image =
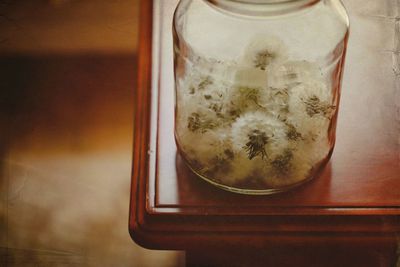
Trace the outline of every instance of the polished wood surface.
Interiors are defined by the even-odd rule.
[[[396,266],[395,251],[395,246],[386,244],[373,245],[367,246],[356,246],[342,243],[338,245],[332,246],[325,244],[317,246],[310,246],[306,244],[295,246],[281,246],[278,244],[260,249],[254,249],[249,246],[243,246],[239,248],[224,247],[222,246],[213,249],[188,251],[186,254],[186,266],[191,267],[261,267],[269,266],[274,267],[336,267],[340,266],[345,267],[392,267]]]
[[[142,12],[139,81],[136,103],[136,113],[130,222],[130,230],[134,239],[143,246],[153,248],[178,248],[189,249],[223,243],[263,247],[268,246],[271,242],[284,244],[325,243],[352,243],[360,245],[366,242],[393,244],[400,229],[400,186],[399,141],[400,131],[398,113],[399,103],[397,87],[398,81],[393,69],[393,46],[387,42],[388,37],[381,33],[389,25],[394,28],[394,21],[385,17],[377,19],[380,14],[375,6],[363,9],[358,7],[358,1],[345,1],[353,23],[344,78],[337,133],[337,143],[331,161],[316,179],[292,191],[272,196],[246,196],[222,191],[206,183],[191,173],[177,153],[173,135],[174,98],[171,23],[172,14],[177,1],[155,1],[144,4]],[[376,25],[366,33],[369,23]]]

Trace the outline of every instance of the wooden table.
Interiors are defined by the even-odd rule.
[[[191,173],[177,153],[173,135],[173,120],[174,98],[171,23],[172,14],[177,1],[142,1],[139,70],[139,82],[135,97],[136,103],[130,221],[130,233],[135,241],[145,247],[155,249],[183,249],[188,251],[187,264],[195,266],[236,266],[264,264],[268,262],[274,266],[300,266],[389,266],[396,261],[396,237],[400,230],[400,154],[399,83],[396,71],[397,53],[390,36],[385,35],[388,26],[395,26],[395,20],[381,13],[381,9],[359,8],[356,0],[345,1],[352,21],[352,27],[339,116],[336,147],[331,160],[319,177],[295,190],[286,193],[270,196],[245,196],[222,191],[204,182]]]

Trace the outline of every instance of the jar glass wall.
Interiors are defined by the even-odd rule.
[[[312,178],[329,159],[335,143],[335,133],[342,72],[348,33],[348,18],[342,3],[338,0],[181,0],[175,12],[174,25],[175,86],[176,96],[175,119],[175,136],[179,152],[191,169],[202,178],[226,190],[250,194],[269,194],[287,190]]]

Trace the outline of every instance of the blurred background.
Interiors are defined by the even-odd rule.
[[[133,243],[128,233],[128,219],[132,146],[133,94],[135,90],[139,4],[139,0],[17,0],[0,0],[0,266],[183,266],[183,254],[179,252],[153,251],[143,249]]]

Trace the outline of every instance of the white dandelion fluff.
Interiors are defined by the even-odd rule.
[[[234,158],[232,159],[230,167],[229,172],[225,173],[221,173],[219,180],[225,184],[233,186],[247,181],[254,178],[259,178],[255,175],[260,172],[265,164],[264,160],[260,158],[255,158],[251,160],[248,157],[246,153],[240,152],[234,154]]]
[[[298,146],[298,154],[302,153],[308,160],[309,164],[313,166],[319,163],[327,157],[330,151],[332,146],[330,144],[329,139],[325,136],[321,135],[315,139],[311,141],[312,140],[303,140],[305,141],[299,143]]]
[[[323,74],[317,64],[303,60],[301,61],[287,61],[281,64],[276,64],[269,68],[267,73],[267,77],[269,86],[279,88],[289,88],[298,85],[302,83],[307,83],[310,81],[322,81],[323,77]]]
[[[287,146],[287,141],[285,135],[285,124],[279,120],[265,113],[259,112],[248,112],[236,120],[232,125],[232,149],[236,152],[245,152],[250,160],[256,157],[269,158],[281,153]]]
[[[175,134],[180,151],[198,173],[218,183],[239,188],[279,188],[298,183],[309,177],[317,166],[327,157],[332,147],[328,134],[335,109],[331,89],[326,86],[323,74],[317,64],[304,61],[287,61],[288,52],[284,44],[276,37],[260,37],[253,40],[245,49],[238,62],[221,62],[217,60],[199,57],[190,59],[185,66],[184,76],[176,81],[176,95]]]
[[[323,82],[313,82],[303,83],[292,88],[290,93],[289,102],[289,113],[287,119],[288,122],[296,127],[300,133],[306,136],[320,136],[324,134],[327,134],[331,118],[336,108],[332,104],[332,97],[330,91]]]
[[[210,172],[210,170],[220,167],[215,165],[229,163],[228,160],[232,159],[233,152],[231,150],[229,131],[226,129],[221,128],[212,131],[208,131],[203,133],[197,132],[185,131],[184,133],[180,132],[176,132],[176,136],[179,141],[181,150],[185,152],[187,158],[200,166],[203,172]]]
[[[259,110],[262,111],[266,111],[266,106],[270,99],[270,95],[269,91],[265,88],[261,87],[239,86],[233,86],[229,91],[227,95],[228,100],[226,105],[229,105],[231,110],[236,110],[237,115],[251,111],[255,111]]]
[[[266,185],[273,188],[277,188],[294,184],[300,182],[305,179],[311,174],[312,166],[309,161],[307,157],[303,157],[306,156],[298,151],[300,150],[286,149],[282,153],[271,160],[269,167],[268,175],[264,176],[264,181]]]
[[[269,87],[267,90],[269,94],[269,96],[268,100],[265,104],[266,110],[275,117],[276,117],[283,121],[285,120],[288,112],[289,90],[286,88],[279,88]]]
[[[268,69],[271,65],[276,64],[283,61],[287,58],[288,54],[287,49],[283,42],[279,39],[275,37],[271,36],[264,36],[262,37],[257,37],[251,40],[251,41],[244,51],[241,60],[239,61],[239,65],[250,67],[264,71]]]

